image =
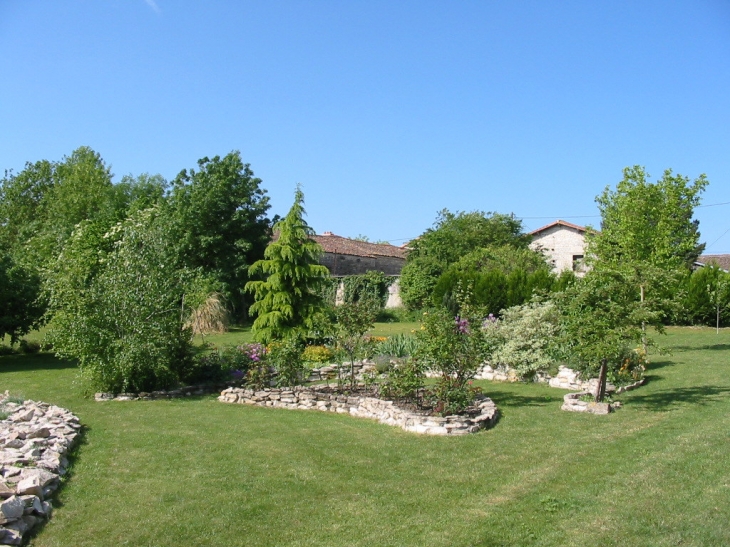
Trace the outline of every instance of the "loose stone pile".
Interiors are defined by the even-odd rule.
[[[583,390],[583,392],[569,393],[564,396],[564,402],[560,410],[576,412],[583,412],[602,415],[608,414],[613,410],[621,406],[620,402],[611,403],[590,401],[591,400],[581,400],[581,397],[586,398],[593,397],[593,394]]]
[[[45,403],[28,400],[21,403],[10,402],[8,392],[0,396],[0,410],[11,415],[0,422],[0,545],[21,545],[24,534],[38,524],[51,516],[52,506],[49,499],[60,484],[60,477],[66,473],[68,462],[65,456],[77,439],[81,427],[78,418],[68,410]]]
[[[476,401],[472,410],[464,415],[458,415],[442,417],[427,415],[399,408],[394,402],[367,396],[350,396],[329,392],[327,386],[318,386],[256,390],[241,388],[228,388],[221,393],[219,400],[223,402],[292,409],[317,410],[328,412],[345,413],[358,417],[371,418],[388,425],[400,427],[404,430],[421,434],[438,435],[463,435],[492,427],[496,422],[499,413],[492,400],[482,396]]]

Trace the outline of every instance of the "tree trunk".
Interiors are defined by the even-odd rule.
[[[603,358],[601,362],[601,366],[599,374],[598,383],[596,390],[595,397],[595,402],[602,402],[605,396],[606,389],[607,369],[607,359]]]
[[[646,322],[642,320],[641,327],[642,332],[641,339],[643,351],[645,356],[648,355],[648,346],[646,334]],[[645,292],[644,285],[640,285],[640,301],[643,313],[643,311],[645,296]]]

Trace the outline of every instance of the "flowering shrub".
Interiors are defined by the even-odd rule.
[[[487,335],[487,330],[482,328],[484,319],[467,306],[461,306],[461,315],[455,317],[444,309],[424,314],[423,329],[415,333],[418,341],[417,357],[428,367],[440,373],[440,377],[432,393],[435,399],[435,407],[443,414],[457,413],[464,410],[473,400],[474,394],[469,383],[481,365],[490,356],[492,349],[492,341]]]

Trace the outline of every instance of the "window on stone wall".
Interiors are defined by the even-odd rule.
[[[582,271],[584,255],[573,255],[572,258],[572,268],[574,272],[577,272]]]

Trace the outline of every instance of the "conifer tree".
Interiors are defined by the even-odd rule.
[[[310,237],[315,234],[303,218],[306,213],[303,207],[304,197],[301,189],[297,186],[294,203],[286,216],[274,226],[274,240],[265,248],[264,259],[256,261],[249,269],[250,275],[265,274],[266,280],[246,283],[246,291],[254,293],[255,301],[249,311],[257,316],[253,324],[253,332],[256,339],[265,343],[303,333],[312,328],[314,316],[321,310],[324,304],[318,290],[321,283],[329,274],[327,267],[317,264],[323,248]]]

